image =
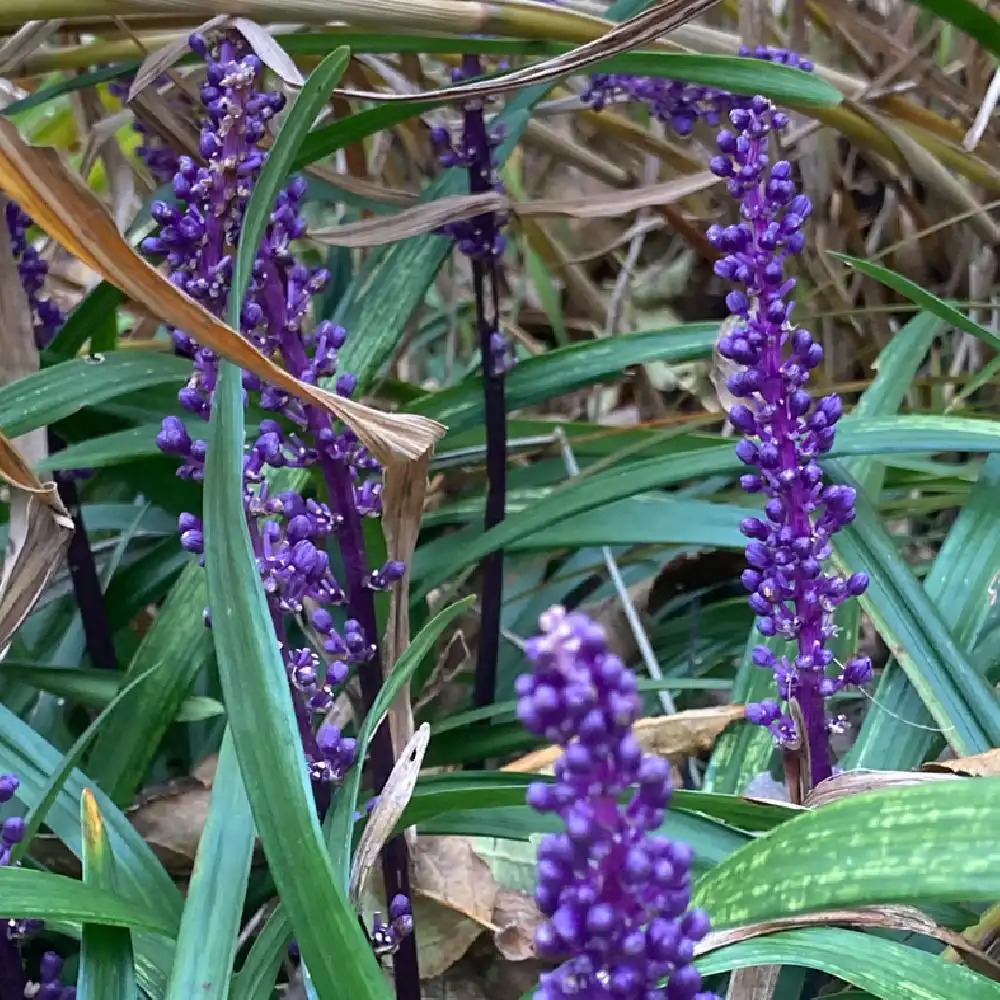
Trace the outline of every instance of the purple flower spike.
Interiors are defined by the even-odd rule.
[[[379,957],[396,953],[403,939],[413,932],[413,920],[410,900],[404,894],[397,894],[390,903],[389,912],[389,922],[384,921],[380,913],[373,914],[372,929],[370,938],[374,952]]]
[[[632,730],[641,708],[634,674],[609,652],[602,629],[585,615],[554,607],[540,618],[541,634],[528,642],[526,654],[534,670],[517,678],[518,716],[530,732],[565,748],[555,767],[555,782],[530,785],[528,803],[541,812],[555,812],[565,824],[564,832],[545,836],[538,849],[536,900],[546,920],[537,931],[536,946],[543,956],[568,958],[556,970],[542,975],[535,1000],[642,998],[646,1000],[718,1000],[701,989],[701,977],[692,964],[695,944],[710,930],[708,916],[690,907],[692,850],[655,832],[663,822],[672,789],[669,764],[661,758],[644,754]]]
[[[749,540],[745,551],[749,567],[742,576],[760,633],[793,644],[789,653],[776,653],[764,645],[753,651],[754,664],[774,671],[783,707],[771,700],[748,709],[748,720],[768,727],[781,744],[804,738],[808,745],[813,786],[832,775],[832,764],[828,737],[831,727],[824,700],[847,686],[867,684],[873,672],[867,656],[836,666],[828,642],[836,634],[835,609],[843,602],[864,592],[869,581],[863,572],[844,577],[827,569],[834,534],[855,518],[854,489],[824,483],[819,458],[831,449],[843,406],[835,394],[814,402],[806,390],[810,372],[822,361],[823,348],[791,320],[795,279],[787,276],[785,262],[805,248],[804,227],[812,207],[808,197],[798,193],[789,161],[772,161],[767,150],[770,135],[788,126],[788,117],[763,97],[755,97],[748,107],[733,109],[729,116],[732,127],[718,133],[719,155],[712,160],[711,170],[727,180],[729,192],[740,204],[740,221],[733,226],[711,226],[707,237],[721,253],[715,272],[736,287],[726,300],[738,324],[718,343],[720,354],[742,366],[728,381],[729,390],[740,400],[729,412],[733,425],[745,435],[736,448],[739,459],[751,469],[740,480],[745,491],[765,496],[764,516],[747,518],[740,527]],[[798,733],[789,704],[795,700],[806,732]]]
[[[49,345],[64,322],[64,316],[56,304],[50,299],[40,296],[48,273],[48,264],[29,241],[27,233],[32,224],[30,217],[14,202],[8,201],[5,208],[5,219],[11,243],[11,249],[32,316],[36,346],[41,349]]]

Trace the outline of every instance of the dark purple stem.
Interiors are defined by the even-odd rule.
[[[26,983],[19,949],[16,943],[9,938],[5,927],[0,926],[0,1000],[24,1000]],[[6,924],[6,918],[0,918],[0,924]]]
[[[498,234],[495,213],[487,213],[471,221],[482,234],[482,246],[491,250],[472,257],[472,266],[477,332],[483,371],[487,490],[483,530],[488,531],[504,520],[506,503],[507,441],[504,368],[495,358],[493,339],[499,328],[500,309],[496,254],[492,251]],[[495,549],[484,557],[480,565],[481,589],[481,625],[474,684],[474,704],[478,707],[491,705],[495,697],[502,605],[504,554],[502,549]],[[475,149],[478,155],[471,156],[468,168],[470,194],[480,194],[492,191],[494,182],[490,140],[481,102],[469,102],[464,109],[464,142],[467,149]],[[464,55],[462,67],[463,76],[478,76],[483,73],[479,55]]]
[[[74,525],[74,531],[67,548],[67,563],[77,605],[81,616],[87,652],[93,667],[97,669],[117,670],[117,662],[110,622],[105,604],[102,586],[81,512],[78,492],[72,476],[65,472],[56,472],[54,476],[60,498],[69,513]],[[65,448],[64,442],[49,429],[48,434],[49,451],[55,453]]]
[[[333,438],[330,416],[317,407],[306,404],[303,408],[314,440],[318,446],[319,464],[327,490],[331,507],[342,519],[337,532],[338,544],[344,567],[344,584],[350,614],[360,625],[370,648],[370,657],[357,668],[365,710],[370,711],[381,689],[383,676],[378,640],[379,635],[373,592],[366,583],[370,570],[365,547],[362,519],[358,513],[353,478],[347,463],[330,455],[321,444]],[[410,898],[409,862],[405,839],[399,835],[386,843],[381,858],[386,898],[390,901],[400,894]],[[420,979],[414,931],[405,937],[393,957],[397,1000],[420,1000]],[[374,790],[379,795],[390,775],[395,762],[388,720],[380,725],[371,742],[371,765]],[[308,362],[301,341],[291,334],[282,337],[282,352],[290,372],[301,374]]]

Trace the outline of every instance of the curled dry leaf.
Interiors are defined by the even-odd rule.
[[[446,98],[461,101],[517,91],[527,86],[548,82],[582,71],[588,66],[655,41],[664,34],[696,18],[720,0],[662,0],[654,6],[619,24],[612,25],[597,38],[582,44],[567,52],[522,68],[496,75],[492,79],[427,91],[399,93],[338,88],[333,93],[348,98],[385,102],[418,101]],[[279,5],[272,0],[241,0],[242,14],[265,21],[275,19],[279,8],[281,19],[325,23],[341,17],[356,26],[384,30],[384,13],[378,4],[339,3],[334,0],[285,0]],[[202,16],[206,11],[222,12],[233,5],[222,0],[131,0],[135,9],[174,14],[192,12]],[[454,4],[455,13],[446,15],[456,19],[452,29],[460,32],[464,26],[471,33],[489,33],[489,6],[470,3]],[[439,30],[443,16],[440,4],[413,1],[407,5],[411,23],[433,32]]]
[[[427,490],[427,479],[430,459],[429,455],[408,464],[386,482],[383,497],[382,525],[386,540],[389,560],[401,561],[406,567],[404,575],[391,592],[389,612],[384,643],[383,671],[388,675],[408,646],[410,637],[409,604],[410,569],[417,543]],[[410,685],[408,681],[401,688],[388,713],[394,755],[398,758],[413,736],[414,720],[410,696]]]
[[[190,52],[189,33],[183,33],[170,40],[161,47],[151,52],[143,61],[135,75],[129,89],[126,102],[131,104],[137,95],[159,79],[163,74]],[[194,28],[193,32],[205,32],[227,25],[230,20],[229,15],[217,15]]]
[[[696,955],[703,955],[738,942],[788,929],[811,926],[842,926],[897,931],[919,934],[942,942],[955,948],[969,967],[994,980],[1000,980],[1000,965],[972,945],[959,933],[938,925],[923,912],[913,907],[902,905],[884,905],[824,911],[765,921],[709,933],[695,948]]]
[[[262,62],[287,84],[296,88],[301,88],[305,82],[293,59],[268,31],[254,21],[244,17],[235,17],[232,26],[241,33]]]
[[[541,199],[528,202],[516,202],[503,194],[492,192],[482,194],[450,196],[414,206],[397,213],[310,231],[311,238],[323,244],[356,248],[377,246],[432,232],[448,224],[492,212],[508,212],[517,217],[562,217],[578,219],[620,218],[624,215],[652,206],[669,204],[718,183],[720,178],[707,171],[632,190],[611,192],[586,198],[556,199]]]
[[[670,716],[660,716],[641,719],[635,724],[634,731],[644,751],[666,757],[682,757],[709,751],[718,737],[729,724],[745,717],[745,705],[727,705],[677,713]],[[503,770],[521,773],[542,772],[552,767],[561,752],[561,748],[553,746],[535,751],[507,765]]]
[[[7,485],[3,491],[9,498],[9,532],[0,575],[0,660],[6,655],[11,638],[34,607],[59,563],[74,529],[72,520],[61,502],[55,483],[40,481],[31,468],[46,456],[46,431],[40,428],[11,442],[0,430],[0,479]],[[0,226],[0,382],[13,381],[38,369],[39,363],[30,308],[19,277],[6,226]],[[0,215],[5,209],[7,202],[0,196]]]
[[[502,889],[497,892],[492,919],[494,926],[493,936],[495,945],[503,957],[511,961],[523,961],[536,957],[535,932],[543,917],[532,897],[525,893]]]
[[[211,788],[193,776],[173,781],[144,795],[140,801],[127,812],[133,825],[171,874],[177,876],[187,876],[191,872],[199,843],[206,823],[212,794]]]
[[[430,726],[425,722],[414,734],[399,756],[365,824],[364,830],[353,856],[350,877],[349,893],[352,901],[357,902],[362,896],[368,875],[408,804],[418,777],[430,737]]]
[[[61,29],[64,19],[34,20],[26,22],[14,34],[0,42],[0,74],[6,75],[15,67]]]
[[[939,780],[960,780],[958,775],[943,773],[923,773],[919,772],[866,770],[849,772],[832,777],[810,790],[804,801],[806,807],[815,808],[845,797],[883,788],[904,786]]]
[[[170,283],[167,278],[140,257],[119,234],[111,217],[80,178],[66,166],[54,149],[26,144],[11,121],[1,120],[0,125],[0,185],[57,242],[160,319],[187,332],[231,362],[294,395],[323,407],[349,426],[389,472],[428,453],[445,429],[434,420],[414,415],[385,413],[316,386],[303,384],[260,353],[240,335]]]
[[[956,776],[983,777],[1000,775],[1000,749],[993,748],[980,754],[943,761],[925,763],[921,769],[926,772]]]
[[[413,854],[413,899],[414,923],[419,929],[417,936],[421,979],[429,979],[440,975],[463,956],[484,929],[495,930],[493,917],[499,889],[489,867],[475,851],[468,839],[460,837],[422,837]]]

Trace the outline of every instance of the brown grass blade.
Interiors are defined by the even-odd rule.
[[[139,94],[149,86],[155,84],[160,77],[190,52],[189,35],[186,33],[170,39],[165,45],[150,52],[137,70],[128,92],[126,103],[131,104]],[[228,15],[218,15],[202,23],[192,30],[199,32],[205,32],[224,26],[230,22]]]
[[[323,389],[300,382],[260,353],[236,332],[174,286],[160,272],[143,260],[120,234],[101,203],[52,148],[29,146],[10,121],[0,121],[0,186],[23,207],[46,232],[70,252],[164,322],[182,329],[233,363],[303,399],[325,408],[353,429],[365,446],[387,467],[419,458],[428,452],[445,431],[441,424],[420,416],[385,413]]]
[[[617,218],[646,208],[666,205],[704,190],[718,183],[720,179],[706,170],[696,174],[675,179],[659,184],[583,198],[541,199],[529,202],[516,202],[499,193],[449,196],[393,214],[310,231],[311,238],[323,244],[356,248],[377,246],[428,233],[448,224],[491,212],[508,212],[520,218],[538,217],[586,219]]]
[[[897,771],[858,771],[843,773],[827,780],[810,790],[804,804],[810,808],[815,808],[846,797],[888,787],[896,787],[919,784],[929,781],[948,780],[960,780],[959,776],[950,774]]]
[[[60,18],[50,20],[33,20],[26,23],[0,45],[0,74],[4,74],[29,56],[45,43],[50,37],[59,31],[63,23]]]
[[[388,675],[406,650],[410,640],[409,603],[410,569],[417,543],[427,490],[427,481],[430,459],[429,455],[410,463],[387,478],[384,486],[382,524],[386,539],[388,559],[403,561],[407,569],[402,579],[392,588],[384,645],[383,671]],[[414,719],[410,696],[410,685],[408,681],[401,689],[388,712],[394,756],[398,759],[414,733]]]
[[[680,712],[670,716],[661,716],[639,719],[633,730],[644,751],[665,757],[682,757],[710,750],[718,737],[729,724],[745,717],[745,705],[728,705]],[[552,746],[535,751],[507,765],[503,770],[518,773],[536,773],[551,768],[562,751],[560,747]]]
[[[355,903],[361,897],[367,876],[393,831],[412,795],[430,738],[430,726],[425,721],[415,733],[397,760],[379,796],[378,801],[368,818],[353,858],[350,876],[350,897]]]
[[[0,579],[0,660],[6,655],[11,638],[34,607],[59,563],[73,531],[73,523],[59,497],[55,483],[42,483],[31,470],[24,458],[5,435],[0,431],[0,478],[7,484],[10,495],[9,536]]]
[[[244,37],[261,61],[289,86],[301,88],[305,81],[292,58],[267,30],[254,21],[244,17],[236,17],[233,21],[233,25]]]
[[[334,93],[349,98],[389,102],[430,100],[442,97],[457,101],[516,91],[527,86],[552,81],[582,70],[592,64],[651,42],[714,6],[720,0],[664,0],[626,21],[613,26],[599,37],[578,46],[569,52],[497,76],[490,80],[403,94],[338,88]],[[371,3],[372,14],[366,14],[366,4],[356,2],[341,5],[323,0],[293,0],[282,7],[282,17],[292,20],[323,15],[323,20],[333,21],[341,16],[361,27],[379,9],[383,16],[372,25],[377,28],[384,28],[386,3]],[[274,16],[274,0],[242,0],[241,4],[226,0],[171,0],[170,13],[197,12],[239,13],[265,20]],[[136,10],[163,10],[162,0],[130,0]],[[490,14],[489,8],[469,3],[470,9],[479,7],[487,28]],[[440,14],[435,17],[429,10],[428,15],[438,22],[426,25],[430,30],[442,28]],[[339,11],[341,6],[350,10]]]
[[[741,941],[793,928],[812,926],[842,926],[899,931],[917,934],[940,941],[954,948],[970,968],[994,980],[1000,980],[1000,965],[974,946],[959,933],[938,925],[919,909],[903,905],[886,905],[832,910],[760,922],[721,931],[710,932],[695,948],[696,955],[702,955]]]

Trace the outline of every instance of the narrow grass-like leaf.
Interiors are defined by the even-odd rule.
[[[250,278],[251,269],[281,186],[286,180],[301,144],[311,126],[345,71],[350,58],[350,50],[342,46],[327,56],[310,75],[282,126],[254,188],[245,212],[238,250],[234,263],[228,321],[235,330],[240,328],[240,310]]]
[[[131,1000],[138,997],[130,930],[126,927],[114,927],[85,922],[82,931],[80,959],[76,996],[78,1000]],[[83,884],[114,893],[117,889],[114,859],[102,816],[93,794],[88,788],[81,799],[81,826],[83,830]]]
[[[106,336],[106,331],[116,332],[117,309],[125,300],[124,292],[105,281],[101,281],[75,307],[57,333],[53,341],[43,353],[43,361],[57,360],[64,362],[73,358],[88,341],[93,342],[94,338]]]
[[[855,269],[892,289],[929,312],[956,328],[979,338],[995,349],[1000,351],[1000,338],[992,330],[977,323],[957,309],[903,276],[882,266],[866,260],[839,253],[832,253],[836,257]]]
[[[47,820],[48,812],[62,791],[70,775],[75,769],[86,749],[99,731],[106,728],[107,721],[115,716],[118,708],[132,692],[149,679],[157,668],[154,666],[128,683],[108,704],[77,739],[63,759],[60,765],[51,775],[37,803],[32,809],[27,819],[25,836],[12,853],[15,859],[19,858]],[[85,794],[93,797],[93,792],[87,789]],[[102,819],[101,826],[103,832],[105,826]],[[86,840],[82,844],[86,849]],[[102,832],[103,838],[108,835]]]
[[[178,715],[199,671],[210,662],[213,653],[212,636],[200,617],[208,599],[204,571],[192,562],[179,578],[149,631],[144,637],[126,673],[126,679],[138,676],[158,667],[148,682],[130,697],[128,712],[121,713],[114,730],[99,735],[88,760],[87,771],[118,804],[124,806],[130,802],[157,752],[163,734]]]
[[[205,479],[205,562],[219,672],[234,742],[251,808],[279,895],[290,916],[303,957],[322,996],[344,996],[357,1000],[385,1000],[386,983],[330,862],[315,811],[285,671],[249,537],[243,505],[243,465],[244,419],[240,370],[222,362],[212,411],[213,445],[208,454]],[[267,217],[297,143],[314,117],[320,86],[313,73],[285,121],[256,186],[253,201],[257,215],[249,211],[239,240],[228,315],[239,322],[242,298]],[[346,65],[346,53],[337,53],[321,78],[329,93],[337,78],[330,68]]]
[[[3,900],[5,916],[17,918],[37,918],[83,924],[90,923],[147,931],[173,937],[177,930],[177,921],[170,919],[118,892],[114,892],[70,878],[24,868],[0,867],[0,896]]]
[[[508,410],[516,410],[611,377],[619,377],[627,366],[654,361],[677,362],[709,356],[718,332],[718,323],[705,323],[681,326],[571,345],[520,362],[505,378],[505,393]],[[452,388],[430,394],[414,402],[407,410],[435,418],[446,425],[450,436],[482,423],[483,415],[483,389],[481,375],[464,380]]]
[[[255,838],[255,829],[230,733],[227,728],[221,747],[208,816],[199,844],[177,940],[176,955],[167,993],[167,1000],[223,1000],[228,996]]]
[[[369,745],[382,719],[403,686],[409,681],[417,667],[433,649],[434,645],[445,629],[457,616],[467,610],[474,600],[471,596],[446,607],[432,618],[417,635],[393,667],[365,719],[360,729],[357,740],[358,760],[364,760]],[[356,767],[349,772],[341,793],[334,806],[328,825],[328,844],[335,864],[342,874],[342,884],[346,892],[350,875],[352,834],[360,791],[361,769]]]
[[[100,358],[71,360],[39,371],[0,388],[0,427],[8,437],[16,437],[36,428],[57,422],[84,408],[141,389],[166,383],[181,387],[190,375],[190,361],[161,352],[138,350],[112,352]]]
[[[975,754],[1000,745],[1000,703],[991,685],[977,672],[953,637],[947,623],[905,563],[867,498],[857,497],[857,519],[834,538],[834,547],[838,560],[848,567],[864,567],[871,581],[861,603],[901,665],[947,741],[960,754]],[[843,467],[832,462],[828,465],[832,482],[851,482]]]
[[[877,904],[946,901],[987,902],[1000,897],[1000,843],[994,834],[1000,819],[1000,779],[972,779],[890,789],[846,798],[794,818],[747,846],[699,880],[694,893],[695,904],[708,910],[717,929],[832,908]]]
[[[694,963],[704,976],[767,964],[781,964],[818,970],[862,988],[866,993],[831,993],[828,1000],[863,1000],[867,995],[892,1000],[1000,1000],[1000,985],[959,964],[945,962],[936,954],[892,940],[846,929],[817,927],[784,931],[730,945],[700,958]]]
[[[939,18],[953,25],[966,33],[981,46],[995,56],[1000,57],[1000,22],[988,11],[971,0],[912,0]]]
[[[923,583],[925,593],[960,648],[966,653],[979,672],[990,666],[991,660],[974,654],[975,645],[993,600],[991,589],[1000,560],[1000,523],[996,500],[1000,486],[1000,456],[989,456],[973,489],[941,547]],[[908,769],[922,762],[940,742],[940,734],[918,691],[910,681],[906,670],[894,659],[886,667],[848,760],[850,766]]]
[[[721,444],[674,456],[644,460],[567,483],[555,489],[530,508],[511,517],[488,532],[465,530],[451,537],[455,555],[447,567],[441,564],[420,580],[414,599],[419,600],[459,569],[474,564],[493,549],[505,547],[570,516],[590,510],[619,499],[689,479],[723,473],[735,473],[743,467],[728,444]],[[957,418],[919,416],[875,418],[858,421],[845,419],[830,457],[845,457],[953,450],[986,451],[1000,450],[1000,424]]]
[[[279,903],[269,917],[260,933],[256,936],[240,971],[233,979],[228,1000],[272,1000],[275,980],[291,939],[291,925],[284,907]]]

